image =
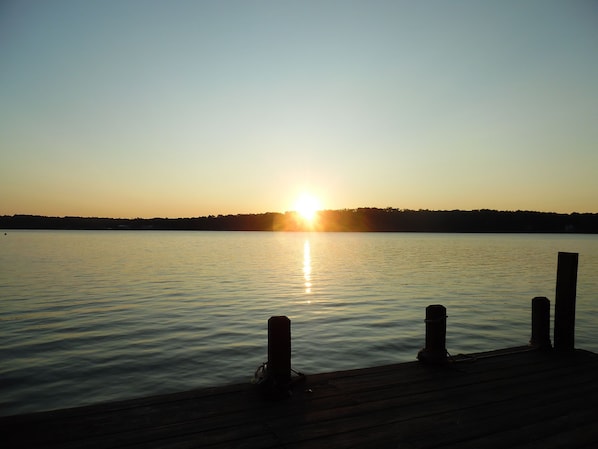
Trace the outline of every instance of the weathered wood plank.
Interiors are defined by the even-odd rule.
[[[457,402],[459,398],[445,398],[435,401],[431,400],[406,404],[397,403],[385,405],[382,401],[376,409],[370,406],[355,409],[355,413],[347,413],[343,410],[339,410],[338,416],[323,420],[316,419],[308,423],[295,427],[287,437],[287,441],[297,441],[304,439],[328,438],[332,434],[353,434],[357,432],[364,433],[377,428],[377,432],[390,430],[394,434],[412,438],[414,431],[420,441],[422,436],[428,436],[431,421],[435,432],[442,430],[440,426],[443,416],[449,429],[467,428],[473,421],[477,423],[476,427],[467,431],[471,433],[479,432],[482,434],[504,430],[505,424],[517,413],[521,421],[513,421],[516,425],[527,420],[535,420],[535,416],[529,417],[531,402],[529,397],[523,401],[513,402],[519,398],[516,394],[499,401],[500,396],[494,394],[490,399],[484,395],[472,406],[470,400],[466,405]],[[537,407],[542,411],[547,410],[544,397],[536,400]],[[485,411],[489,411],[484,418],[488,421],[485,427],[479,427]],[[447,432],[443,439],[451,442],[451,432]],[[285,434],[280,429],[279,434]]]
[[[261,448],[276,447],[299,448],[334,447],[447,447],[533,447],[537,443],[545,447],[557,447],[571,441],[574,447],[590,447],[598,440],[597,427],[592,425],[598,418],[598,386],[594,378],[598,367],[598,355],[582,351],[560,355],[538,351],[524,351],[520,349],[485,353],[454,359],[461,360],[441,367],[429,367],[416,362],[308,376],[305,383],[296,384],[290,400],[272,401],[263,399],[251,384],[206,389],[52,412],[0,418],[0,429],[5,447],[96,448],[160,448],[183,449],[198,447],[216,448],[233,447]]]

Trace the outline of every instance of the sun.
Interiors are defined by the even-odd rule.
[[[320,208],[320,203],[317,198],[309,194],[304,193],[297,200],[295,204],[295,210],[299,215],[302,219],[310,223],[313,222],[316,217],[317,213]]]

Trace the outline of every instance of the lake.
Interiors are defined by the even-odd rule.
[[[528,344],[530,336],[530,300],[536,295],[550,298],[553,316],[558,251],[579,252],[576,327],[576,347],[598,352],[598,235],[365,233],[317,233],[138,231],[26,231],[2,230],[0,237],[0,413],[4,415],[66,407],[202,387],[250,381],[257,366],[267,359],[267,319],[275,315],[287,315],[292,321],[292,365],[306,374],[414,360],[424,343],[426,305],[443,304],[447,309],[447,349],[452,355]]]

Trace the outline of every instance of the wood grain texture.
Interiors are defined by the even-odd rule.
[[[5,448],[164,448],[175,449],[198,448],[497,448],[581,448],[598,447],[598,355],[580,349],[563,355],[550,351],[533,351],[524,347],[451,358],[445,366],[428,366],[414,362],[323,374],[307,375],[305,380],[294,383],[291,398],[280,400],[265,400],[254,385],[248,384],[194,390],[179,393],[69,409],[0,418],[1,446]]]

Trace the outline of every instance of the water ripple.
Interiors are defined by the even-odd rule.
[[[0,259],[0,359],[1,414],[20,413],[237,382],[246,382],[267,356],[267,318],[285,314],[292,319],[293,367],[307,373],[335,370],[414,360],[424,343],[425,306],[439,302],[448,308],[447,348],[453,353],[481,351],[524,344],[529,340],[530,301],[533,296],[554,296],[557,251],[579,251],[577,345],[598,352],[598,341],[593,318],[598,310],[598,236],[243,233],[14,231],[1,242]]]

